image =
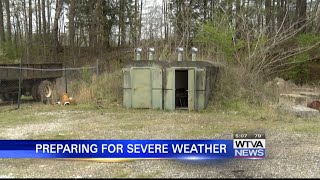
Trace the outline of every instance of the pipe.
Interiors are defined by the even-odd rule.
[[[183,59],[182,60],[183,57],[182,56],[184,49],[180,47],[179,46],[176,50],[176,51],[178,54],[178,61],[182,61]]]
[[[154,55],[155,49],[153,48],[149,48],[148,50],[149,54],[148,57],[150,61],[154,60]]]
[[[139,61],[141,60],[141,55],[142,49],[140,48],[136,48],[135,50],[136,56],[136,60]]]
[[[198,49],[194,47],[193,46],[191,50],[192,54],[192,61],[196,61],[196,57],[198,50]]]

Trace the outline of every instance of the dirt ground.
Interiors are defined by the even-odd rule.
[[[320,178],[320,118],[305,119],[279,114],[272,109],[234,110],[209,110],[202,112],[177,111],[173,112],[150,110],[126,110],[119,107],[102,110],[96,110],[88,108],[82,108],[75,106],[66,107],[37,105],[27,104],[19,110],[5,111],[0,111],[0,139],[7,139],[232,139],[232,132],[239,130],[263,130],[266,134],[267,158],[263,160],[220,160],[204,161],[152,160],[137,160],[125,162],[102,162],[50,159],[0,159],[0,178],[122,178],[127,177],[156,178],[244,178],[273,177],[282,178],[286,177],[293,178]]]

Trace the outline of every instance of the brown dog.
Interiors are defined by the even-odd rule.
[[[320,110],[320,101],[313,101],[309,103],[308,102],[307,107],[318,110],[319,112]]]
[[[75,98],[74,100],[71,96],[70,98],[67,93],[64,93],[62,96],[60,101],[58,102],[57,103],[57,104],[62,105],[76,105],[76,103]]]

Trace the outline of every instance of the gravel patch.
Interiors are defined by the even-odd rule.
[[[279,128],[271,129],[265,128],[266,134],[267,158],[263,160],[240,160],[235,159],[229,160],[195,161],[161,160],[137,160],[126,162],[120,162],[114,163],[104,162],[52,159],[0,159],[0,178],[99,178],[135,178],[139,177],[146,178],[274,178],[320,178],[320,152],[319,133],[287,131],[283,131]],[[63,110],[65,111],[55,111],[35,113],[30,117],[56,117],[55,119],[10,127],[0,127],[0,136],[5,139],[27,139],[43,135],[65,133],[76,139],[180,139],[191,133],[198,133],[202,131],[211,134],[207,136],[200,133],[190,137],[213,139],[232,139],[232,129],[226,128],[222,131],[210,133],[212,125],[212,131],[216,131],[221,127],[226,125],[224,121],[230,117],[216,119],[216,115],[208,114],[169,112],[146,111],[142,113],[135,111],[116,112],[74,111]],[[231,121],[235,127],[244,122]],[[266,126],[261,122],[257,122],[260,128]]]

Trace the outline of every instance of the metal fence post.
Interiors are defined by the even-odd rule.
[[[64,67],[65,77],[65,93],[68,93],[67,78],[67,71],[66,67]]]
[[[98,77],[99,73],[99,57],[96,61],[96,74]]]
[[[17,99],[18,101],[18,110],[20,107],[20,105],[21,101],[20,103],[21,93],[21,85],[22,81],[21,83],[22,79],[22,60],[20,57],[20,61],[19,76],[19,90]]]

